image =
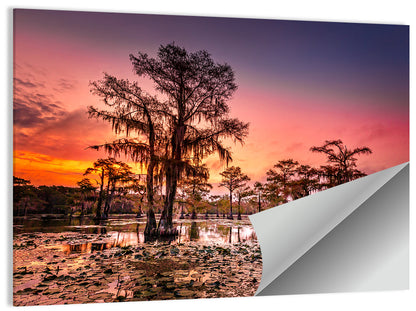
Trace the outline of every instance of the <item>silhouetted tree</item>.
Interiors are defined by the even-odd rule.
[[[115,160],[114,158],[109,158],[105,159],[99,159],[93,163],[93,167],[88,168],[83,175],[97,174],[99,178],[97,182],[100,187],[96,211],[95,219],[104,219],[108,218],[108,214],[111,206],[111,202],[117,189],[117,183],[126,183],[131,182],[134,178],[130,166],[129,166],[123,162]],[[102,204],[104,200],[104,209]]]
[[[216,210],[216,216],[218,219],[219,215],[219,205],[221,197],[220,195],[211,195],[210,198],[211,203],[215,206]]]
[[[107,219],[109,214],[110,209],[112,205],[112,202],[116,193],[123,194],[125,195],[130,187],[132,186],[128,184],[135,183],[135,177],[132,171],[130,166],[123,162],[119,161],[114,161],[113,165],[109,165],[107,168],[107,188],[104,209],[103,214],[103,218]]]
[[[131,82],[127,80],[119,79],[111,75],[105,74],[104,79],[91,83],[92,93],[101,97],[110,110],[99,110],[93,106],[88,109],[90,117],[100,118],[111,123],[114,131],[117,134],[125,133],[126,137],[107,144],[92,146],[91,147],[97,149],[104,148],[110,155],[117,156],[123,154],[131,158],[134,162],[138,162],[146,166],[146,190],[148,210],[147,213],[147,221],[145,229],[145,235],[154,234],[156,230],[156,221],[154,211],[154,179],[155,171],[160,164],[161,160],[160,150],[163,149],[166,142],[163,138],[163,113],[164,105],[160,103],[155,97],[149,95],[140,88],[136,82]]]
[[[136,217],[139,218],[142,216],[142,207],[144,199],[146,192],[146,186],[142,184],[140,180],[138,179],[134,179],[133,181],[132,179],[132,184],[130,187],[131,190],[135,193],[137,193],[140,199],[139,200],[139,204],[137,212]]]
[[[333,166],[322,166],[324,175],[323,176],[327,175],[330,181],[327,186],[328,187],[341,184],[366,175],[366,174],[360,171],[356,168],[357,164],[356,165],[357,160],[356,156],[363,154],[371,154],[372,152],[370,148],[366,147],[360,147],[352,149],[348,149],[341,140],[326,140],[322,146],[313,146],[310,150],[314,152],[324,153],[327,157],[327,161]]]
[[[269,192],[282,202],[285,203],[292,197],[293,183],[292,185],[293,178],[296,173],[296,169],[299,163],[290,158],[286,160],[282,160],[275,164],[273,168],[266,172],[267,178],[267,187]]]
[[[136,56],[130,55],[136,73],[140,76],[149,78],[155,85],[157,90],[165,99],[165,107],[161,110],[167,129],[169,145],[166,154],[167,160],[165,170],[165,201],[158,228],[159,234],[169,234],[173,233],[172,220],[173,205],[175,198],[179,179],[182,175],[190,158],[200,160],[210,154],[217,152],[221,160],[230,161],[231,155],[230,150],[224,146],[222,139],[229,138],[242,143],[248,132],[248,124],[229,117],[229,107],[226,102],[230,99],[237,87],[234,81],[234,73],[229,65],[215,63],[207,51],[198,51],[190,54],[184,49],[173,44],[160,47],[156,58],[149,57],[147,54],[139,52]]]
[[[291,183],[291,187],[292,189],[291,194],[293,200],[309,195],[315,191],[320,189],[319,180],[319,171],[311,166],[302,164],[297,166],[295,170],[296,174],[295,178]]]
[[[37,199],[36,191],[35,187],[31,183],[30,181],[19,177],[13,176],[13,198],[14,216],[26,216],[28,208],[33,200]]]
[[[231,166],[219,174],[222,176],[222,181],[220,184],[221,187],[224,187],[229,190],[230,213],[229,214],[227,218],[229,219],[233,219],[232,206],[232,200],[233,192],[238,189],[244,187],[246,184],[250,179],[246,174],[242,173],[241,169],[242,168],[238,167]]]
[[[196,222],[194,220],[191,224],[189,233],[189,237],[191,241],[199,240],[200,235],[199,234],[199,230],[200,230]]]
[[[25,179],[14,176],[13,177],[13,186],[23,186],[31,184],[30,180],[25,180]]]
[[[201,201],[203,197],[209,193],[210,189],[212,189],[212,185],[208,183],[209,175],[210,177],[209,171],[205,164],[202,165],[198,164],[194,166],[188,166],[187,169],[186,175],[180,182],[182,190],[186,195],[188,199],[188,202],[191,206],[192,210],[191,219],[196,219],[196,204]]]
[[[95,199],[95,193],[96,187],[93,186],[90,179],[84,177],[81,181],[77,182],[78,187],[79,185],[80,193],[80,198],[81,210],[80,215],[83,216],[85,211],[85,203],[89,201],[91,201]]]
[[[106,159],[99,159],[93,163],[93,167],[87,168],[87,169],[84,173],[84,175],[94,174],[98,175],[99,179],[98,182],[96,179],[96,181],[99,186],[99,191],[97,204],[96,209],[96,213],[95,218],[97,219],[101,219],[102,201],[103,201],[104,191],[104,181],[106,170]]]
[[[243,198],[253,195],[254,193],[253,191],[249,186],[243,185],[236,190],[237,200],[237,219],[239,220],[243,219],[241,217],[241,202]],[[249,178],[247,181],[250,180]]]
[[[254,193],[257,194],[258,200],[257,199],[258,207],[258,212],[261,212],[261,210],[262,204],[261,206],[262,201],[262,197],[264,190],[264,186],[263,184],[259,182],[255,182],[254,185]]]

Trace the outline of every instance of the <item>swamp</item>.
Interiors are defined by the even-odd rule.
[[[143,234],[146,218],[137,218],[133,215],[111,215],[108,220],[98,222],[89,217],[58,218],[37,216],[14,218],[13,263],[13,302],[15,306],[149,300],[253,296],[261,279],[262,262],[261,253],[254,231],[247,216],[243,216],[241,220],[213,219],[175,219],[174,224],[178,231],[178,235],[171,239],[146,242]]]
[[[345,136],[345,128],[351,129],[351,113],[336,132],[332,126],[323,131],[321,127],[328,124],[328,119],[316,119],[316,105],[322,99],[312,99],[313,110],[301,109],[289,101],[287,107],[278,103],[287,101],[275,96],[274,72],[265,73],[259,94],[250,87],[257,78],[234,62],[241,51],[229,54],[218,53],[215,47],[219,40],[207,41],[205,45],[179,44],[181,29],[164,42],[148,44],[145,38],[135,41],[117,27],[129,19],[124,17],[111,27],[115,31],[111,37],[129,43],[119,47],[108,40],[109,32],[82,39],[69,54],[76,55],[77,63],[67,63],[71,77],[61,66],[68,53],[67,49],[43,55],[49,62],[37,64],[33,55],[22,56],[28,51],[46,51],[43,46],[28,48],[16,44],[14,71],[13,184],[13,304],[18,306],[149,300],[253,296],[262,278],[262,259],[260,247],[248,216],[359,178],[379,168],[369,166],[371,158],[358,167],[358,156],[372,155],[372,148],[360,144],[368,138]],[[19,30],[37,20],[27,31],[35,29],[65,29],[59,26],[69,20],[85,26],[85,35],[113,21],[114,15],[53,11],[19,10],[14,12]],[[88,62],[78,62],[81,51],[91,43],[97,44],[102,41],[111,44],[108,55],[87,56]],[[133,15],[127,29],[144,29],[160,29],[161,20],[150,27],[141,26],[144,16]],[[43,42],[39,38],[27,41],[24,35],[18,42]],[[272,86],[273,91],[263,93],[266,85]],[[87,26],[95,18],[102,21]],[[79,29],[69,22],[68,29]],[[50,62],[55,56],[60,65]],[[295,61],[293,69],[304,62]],[[63,33],[58,40],[67,40]],[[362,133],[362,124],[355,131]],[[62,42],[56,47],[67,47]],[[46,36],[40,31],[38,38]],[[377,121],[377,125],[390,123]]]

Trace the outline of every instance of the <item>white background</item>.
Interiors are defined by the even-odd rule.
[[[150,13],[261,18],[301,20],[360,22],[399,24],[410,25],[410,42],[411,74],[410,85],[412,85],[415,68],[413,63],[416,20],[416,9],[411,0],[372,0],[331,0],[273,1],[257,0],[248,2],[224,0],[186,1],[174,0],[125,1],[121,0],[109,2],[101,1],[42,1],[17,1],[3,0],[1,6],[1,70],[1,96],[0,109],[1,156],[0,175],[2,204],[0,221],[1,237],[0,293],[2,310],[12,308],[12,220],[11,216],[12,194],[12,73],[12,8],[62,9],[75,10]],[[416,292],[414,288],[415,270],[411,265],[411,290],[394,292],[308,295],[192,300],[183,300],[148,302],[137,302],[110,304],[92,304],[82,305],[30,307],[30,310],[111,310],[115,308],[134,310],[140,309],[161,310],[171,309],[194,310],[245,310],[256,311],[260,309],[295,310],[369,310],[415,310]],[[410,263],[414,262],[414,227],[415,223],[414,196],[411,195],[411,256]],[[416,89],[411,87],[411,124],[414,119],[414,103],[412,93]],[[414,161],[413,143],[411,141],[411,162]],[[414,170],[411,164],[411,182],[415,178]],[[415,134],[411,125],[411,138]],[[27,310],[24,306],[18,310]]]

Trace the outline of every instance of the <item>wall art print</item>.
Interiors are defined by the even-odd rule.
[[[409,26],[392,25],[161,15],[14,9],[13,23],[13,304],[19,306],[252,296],[256,294],[325,292],[359,290],[359,286],[335,287],[335,280],[292,288],[284,271],[302,264],[300,257],[307,253],[296,236],[306,239],[319,228],[326,228],[318,238],[322,238],[337,225],[348,226],[345,217],[354,210],[346,208],[344,217],[314,219],[316,215],[328,215],[341,205],[326,198],[333,194],[343,203],[361,197],[355,204],[371,204],[370,195],[363,197],[361,188],[374,192],[395,176],[404,176],[402,164],[409,161]],[[339,245],[347,245],[346,233],[338,233]],[[393,187],[391,182],[389,193],[406,187]],[[327,251],[322,242],[316,250]],[[404,201],[403,220],[408,205]],[[321,225],[308,228],[315,221]]]

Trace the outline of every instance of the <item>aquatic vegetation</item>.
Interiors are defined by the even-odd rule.
[[[247,222],[235,230],[231,228],[223,230],[225,237],[220,239],[214,234],[206,234],[213,240],[205,239],[193,242],[188,238],[189,230],[185,230],[182,238],[169,242],[157,241],[150,243],[143,243],[138,239],[121,243],[123,232],[114,232],[110,231],[106,234],[95,234],[79,232],[53,232],[15,233],[14,238],[13,302],[15,306],[28,305],[63,304],[148,300],[199,298],[251,296],[255,293],[261,277],[262,266],[260,249],[255,239],[238,240],[238,235],[251,226]],[[200,231],[208,232],[215,231],[218,222],[197,222]],[[189,229],[189,223],[183,222],[182,227]],[[234,233],[235,236],[229,244],[229,235]]]

